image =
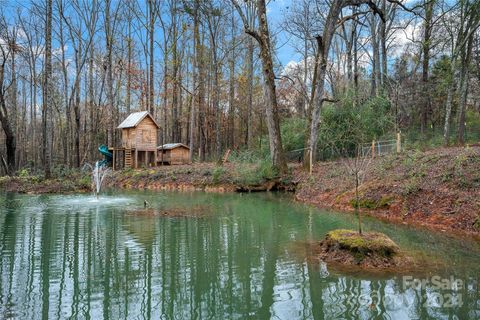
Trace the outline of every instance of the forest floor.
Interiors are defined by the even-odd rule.
[[[360,196],[359,206],[362,212],[380,219],[400,223],[426,227],[451,233],[466,234],[480,236],[480,146],[443,148],[426,151],[412,151],[372,159],[364,171],[364,178],[359,188]],[[345,164],[345,160],[316,163],[312,175],[302,169],[300,164],[290,164],[290,173],[282,177],[276,177],[263,164],[243,163],[228,163],[223,166],[212,163],[196,163],[192,165],[167,166],[147,169],[115,171],[110,174],[106,181],[106,188],[165,190],[220,192],[239,192],[278,190],[293,191],[297,201],[307,203],[319,207],[348,212],[354,212],[355,181]],[[90,187],[89,173],[76,173],[50,180],[44,180],[38,176],[0,177],[0,190],[27,193],[67,193],[83,191],[87,192]]]

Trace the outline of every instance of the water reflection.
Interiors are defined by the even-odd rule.
[[[43,319],[67,318],[108,319],[130,318],[191,319],[213,318],[218,319],[329,319],[344,318],[407,319],[416,318],[475,319],[480,317],[478,278],[480,269],[476,244],[467,244],[408,229],[398,229],[371,221],[366,222],[367,227],[383,228],[387,233],[394,231],[398,241],[414,248],[420,247],[417,241],[434,241],[437,256],[451,255],[451,269],[445,270],[445,275],[453,274],[466,280],[466,286],[459,291],[435,289],[431,284],[423,288],[405,288],[400,276],[375,278],[365,275],[343,276],[327,270],[325,266],[288,249],[293,241],[318,238],[331,228],[351,226],[350,216],[321,213],[296,205],[259,196],[231,196],[170,194],[168,198],[161,194],[127,195],[140,204],[147,196],[149,203],[165,206],[209,204],[215,215],[201,218],[176,218],[133,215],[120,206],[65,206],[55,197],[44,196],[38,197],[7,194],[0,199],[0,277],[0,313],[4,318]],[[431,298],[447,294],[461,295],[463,303],[439,308]]]

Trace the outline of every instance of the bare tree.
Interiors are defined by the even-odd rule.
[[[274,71],[273,66],[273,52],[268,23],[267,17],[266,4],[265,0],[257,0],[255,3],[251,2],[244,2],[243,6],[236,0],[232,0],[243,22],[244,26],[245,32],[256,40],[260,48],[260,56],[263,68],[264,86],[266,101],[266,121],[269,134],[270,152],[273,164],[281,173],[286,172],[287,168],[282,142],[280,130],[280,124]]]
[[[14,93],[16,97],[15,58],[15,51],[17,50],[17,46],[15,42],[15,31],[10,32],[6,22],[5,16],[2,14],[0,22],[0,39],[4,41],[0,45],[1,56],[0,65],[0,121],[6,138],[5,143],[7,156],[6,163],[4,157],[0,160],[4,166],[6,164],[6,170],[7,174],[13,174],[16,167],[15,155],[16,151],[16,139],[14,123],[15,120],[14,115],[9,114],[7,107],[7,91],[13,85]],[[10,83],[7,84],[5,79],[6,71],[6,67],[9,60],[10,60],[12,64],[11,68],[12,76]]]
[[[348,174],[353,177],[355,185],[355,200],[354,205],[355,213],[357,217],[358,221],[358,230],[359,234],[362,234],[362,221],[360,211],[360,194],[359,189],[363,182],[371,162],[372,157],[369,152],[363,152],[361,145],[356,145],[353,157],[342,157],[342,162],[344,166],[347,170]]]
[[[380,15],[381,19],[384,19],[383,14],[373,1],[365,0],[345,0],[341,1],[335,1],[331,3],[324,26],[322,36],[317,36],[318,46],[318,53],[316,59],[314,80],[310,106],[307,114],[308,118],[308,123],[309,133],[307,137],[306,150],[312,153],[312,157],[304,156],[304,167],[310,167],[310,157],[314,162],[316,158],[317,143],[318,141],[318,131],[322,106],[325,99],[324,95],[325,91],[325,80],[327,72],[327,68],[328,56],[333,37],[338,26],[340,14],[343,8],[350,6],[357,7],[365,4],[376,14]],[[344,17],[340,23],[355,17],[360,14],[364,14],[367,12],[358,12],[349,17]]]
[[[470,51],[473,38],[480,25],[480,5],[479,1],[462,0],[455,5],[458,9],[454,11],[462,18],[457,20],[453,21],[453,26],[446,26],[446,30],[450,33],[450,38],[452,42],[451,51],[451,75],[453,79],[459,76],[460,80],[460,90],[463,96],[467,96],[468,88],[467,80],[468,76],[468,64],[470,63],[471,55]],[[456,83],[455,81],[451,81],[448,91],[448,95],[446,103],[444,130],[444,144],[448,146],[450,135],[450,125],[452,108]],[[459,122],[459,134],[458,139],[460,143],[463,143],[464,137],[465,107],[465,103],[460,103]],[[457,69],[457,62],[460,62],[461,66],[460,70]]]
[[[45,42],[45,59],[43,91],[42,120],[43,146],[44,172],[47,179],[51,178],[51,165],[52,143],[52,136],[53,134],[51,124],[52,121],[51,116],[51,110],[53,107],[52,60],[52,27],[53,11],[52,0],[47,0],[46,13]]]

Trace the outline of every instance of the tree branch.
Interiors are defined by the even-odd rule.
[[[346,21],[354,19],[358,16],[361,15],[369,13],[366,11],[361,11],[348,16],[346,16],[341,19],[337,22],[337,27],[344,24]]]

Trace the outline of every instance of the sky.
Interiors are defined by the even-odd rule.
[[[271,30],[274,32],[278,31],[277,46],[276,56],[278,60],[284,68],[288,65],[294,65],[302,60],[300,54],[296,52],[293,41],[296,40],[286,32],[279,32],[280,27],[289,11],[294,0],[273,0],[268,3],[267,12]],[[419,27],[415,21],[411,21],[408,18],[409,24],[405,29],[401,28],[396,29],[391,37],[391,48],[389,52],[389,57],[393,58],[391,62],[403,52],[407,44],[411,43],[412,39],[418,36]],[[412,6],[418,0],[399,0],[408,6]]]
[[[289,12],[294,0],[272,0],[268,2],[267,11],[271,34],[275,36],[277,49],[276,52],[276,59],[280,64],[282,70],[289,64],[293,64],[301,61],[301,57],[294,47],[295,38],[282,30],[281,26]],[[412,32],[415,32],[411,26],[406,35],[405,31],[400,31],[395,34],[395,42],[399,45],[392,52],[393,56],[397,56],[402,50],[405,43],[410,42]],[[32,0],[0,0],[0,4],[10,12],[5,12],[14,15],[14,8],[28,7]],[[162,54],[160,48],[156,48],[155,51],[156,59],[161,59]],[[161,30],[157,23],[157,29],[156,36],[160,36]],[[416,0],[404,0],[407,4]]]
[[[267,13],[271,27],[270,27],[272,31],[277,31],[280,27],[284,20],[284,19],[292,0],[272,0],[268,5],[267,9]],[[299,61],[300,57],[292,46],[292,39],[284,32],[282,32],[277,35],[278,37],[278,43],[277,43],[280,48],[277,48],[277,58],[283,66],[286,66],[289,62],[294,61]]]

